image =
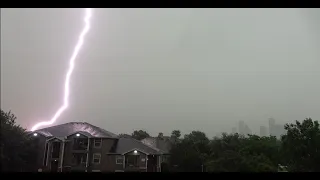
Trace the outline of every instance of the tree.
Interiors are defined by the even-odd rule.
[[[209,152],[210,152],[209,145],[208,147],[210,140],[206,137],[205,133],[198,131],[194,131],[189,134],[185,135],[184,139],[172,145],[170,153],[171,155],[169,160],[171,167],[178,167],[176,168],[178,171],[191,172],[198,172],[202,171],[202,167]]]
[[[181,134],[179,130],[173,130],[170,137],[170,143],[173,144],[174,144],[180,141],[180,138]]]
[[[210,144],[211,148],[211,153],[209,157],[206,164],[208,171],[229,172],[268,172],[277,171],[277,158],[279,146],[275,137],[261,137],[254,135],[248,135],[248,137],[243,136],[236,133],[230,135],[223,133],[221,138],[216,137],[212,140]]]
[[[135,139],[140,140],[144,139],[145,138],[150,137],[150,136],[146,131],[140,130],[139,131],[135,130],[132,134],[131,136]]]
[[[243,144],[243,146],[241,150],[249,155],[254,156],[258,155],[259,156],[263,156],[271,162],[270,167],[271,165],[275,168],[277,168],[278,164],[281,163],[281,157],[279,153],[280,151],[280,147],[281,143],[277,138],[276,136],[262,137],[260,137],[256,135],[248,135]]]
[[[319,123],[318,121],[314,121],[310,118],[306,118],[301,124],[298,120],[293,124],[286,124],[285,126],[286,134],[281,137],[282,141],[282,151],[281,155],[284,157],[286,162],[288,166],[289,171],[315,172],[320,172],[320,134]]]
[[[173,130],[171,134],[171,137],[176,138],[180,138],[181,134],[180,130]]]
[[[163,138],[163,134],[164,133],[160,132],[157,137],[159,139],[163,140],[164,136]]]
[[[36,145],[31,137],[27,135],[27,131],[15,123],[16,117],[10,112],[7,113],[1,110],[1,159],[2,171],[28,171],[35,167],[35,160],[37,156],[37,152]]]

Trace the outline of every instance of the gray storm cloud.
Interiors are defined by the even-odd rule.
[[[92,27],[77,61],[71,84],[70,106],[57,122],[84,121],[94,124],[115,133],[130,133],[134,129],[145,129],[154,135],[160,132],[167,134],[176,128],[186,133],[192,130],[201,130],[212,136],[221,131],[229,131],[240,120],[245,121],[256,133],[259,125],[266,125],[268,117],[274,117],[280,124],[307,117],[319,119],[320,113],[320,87],[319,34],[320,26],[318,9],[96,9],[92,22]],[[37,121],[50,118],[61,104],[65,71],[82,25],[82,9],[1,9],[1,109],[10,110],[18,116],[17,122],[29,129]]]

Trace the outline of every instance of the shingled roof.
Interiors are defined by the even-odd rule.
[[[85,122],[69,122],[71,123],[62,124],[41,129],[34,131],[33,133],[35,132],[43,135],[49,138],[52,137],[58,138],[62,138],[76,133],[80,133],[89,137],[104,138],[111,138],[118,139],[115,144],[114,149],[112,152],[118,154],[124,154],[131,151],[136,150],[149,154],[162,154],[165,152],[160,149],[156,148],[130,137],[120,137],[117,135],[98,127]]]
[[[171,148],[171,141],[170,137],[165,137],[161,138],[155,137],[148,137],[140,141],[142,142],[142,143],[151,147],[156,148],[160,150],[161,150],[161,152],[166,154],[169,153],[169,152]]]
[[[123,138],[119,138],[117,145],[116,152],[118,154],[123,154],[133,150],[139,150],[145,153],[150,154],[161,154],[162,152],[162,151],[158,149],[147,145],[143,143],[142,142],[132,138],[128,137],[121,137]]]
[[[82,133],[87,136],[89,137],[108,138],[116,138],[117,140],[118,136],[117,135],[98,127],[85,122],[69,122],[71,123],[62,124],[45,128],[34,131],[47,137],[63,137],[71,135],[75,133]]]

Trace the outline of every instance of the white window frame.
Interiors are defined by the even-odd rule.
[[[95,153],[93,154],[92,163],[95,164],[100,164],[101,160],[101,154],[99,153]],[[99,159],[99,162],[94,162],[95,159]],[[100,158],[95,158],[95,156],[98,156]]]
[[[94,148],[101,148],[102,146],[102,138],[96,138],[98,139],[94,139],[94,143],[93,144]],[[98,146],[96,146],[96,140],[99,140],[100,141],[100,145]]]
[[[125,158],[121,155],[117,155],[116,158],[116,164],[118,165],[122,165],[123,163],[123,159]],[[121,159],[121,163],[118,163],[118,160]]]

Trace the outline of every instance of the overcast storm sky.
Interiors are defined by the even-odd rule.
[[[209,137],[224,131],[230,132],[240,119],[246,121],[252,130],[257,133],[259,125],[267,125],[267,119],[272,116],[279,124],[309,117],[319,120],[320,111],[320,12],[316,9],[94,9],[91,29],[86,37],[84,45],[77,59],[71,82],[70,106],[54,124],[79,121],[91,123],[114,133],[130,133],[135,129],[147,130],[152,136],[162,131],[167,136],[173,129],[178,129],[185,133],[195,130],[205,131]],[[37,122],[50,119],[62,103],[64,78],[71,54],[83,25],[84,9],[1,9],[1,108],[6,111],[11,110],[18,118],[16,122],[29,129]]]

